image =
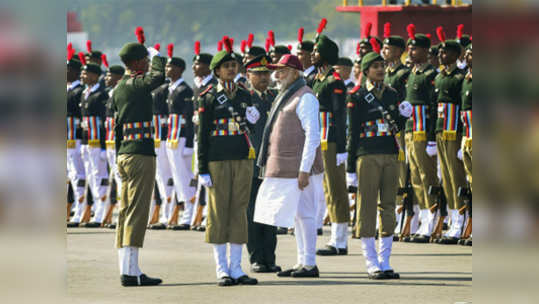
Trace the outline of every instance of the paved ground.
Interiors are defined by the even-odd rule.
[[[76,228],[67,230],[68,293],[69,303],[255,303],[454,303],[472,302],[472,247],[417,244],[395,243],[391,264],[401,275],[401,280],[383,281],[374,281],[367,279],[364,260],[361,254],[359,240],[350,240],[349,256],[323,257],[317,260],[322,276],[318,279],[277,278],[275,274],[252,274],[248,272],[247,253],[244,249],[243,267],[246,272],[259,280],[258,286],[217,287],[215,283],[215,270],[211,247],[203,241],[203,233],[187,231],[147,231],[145,247],[140,254],[141,270],[151,276],[161,277],[165,282],[158,287],[124,288],[120,285],[116,251],[113,247],[114,231],[107,229],[86,229]],[[277,261],[281,266],[292,266],[295,261],[295,241],[293,235],[278,236]],[[317,240],[320,246],[329,239],[329,231],[326,227],[324,235]]]

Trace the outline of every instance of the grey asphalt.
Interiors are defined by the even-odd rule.
[[[68,228],[67,233],[67,292],[69,303],[289,303],[472,303],[472,247],[453,245],[394,243],[391,264],[401,276],[400,280],[376,281],[368,280],[359,240],[353,239],[349,240],[349,252],[348,256],[326,257],[317,257],[317,263],[321,273],[318,279],[279,278],[274,274],[256,274],[250,272],[246,248],[243,253],[243,270],[260,281],[257,286],[236,286],[223,288],[216,286],[215,269],[211,246],[203,242],[205,233],[190,231],[147,231],[144,247],[140,252],[140,268],[148,275],[162,278],[164,282],[161,286],[128,288],[120,286],[117,251],[114,247],[114,230],[100,229]],[[285,268],[295,264],[296,250],[294,237],[289,235],[278,236],[277,263]],[[329,230],[326,226],[323,236],[318,237],[318,247],[322,246],[329,240]]]

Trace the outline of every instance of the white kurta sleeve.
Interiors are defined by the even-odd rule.
[[[315,96],[311,94],[304,94],[301,99],[296,108],[296,112],[301,122],[302,127],[305,132],[305,140],[300,167],[300,172],[305,172],[310,173],[316,154],[316,150],[320,143],[319,109],[319,102]]]

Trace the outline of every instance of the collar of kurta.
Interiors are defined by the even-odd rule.
[[[310,67],[304,70],[304,76],[308,76],[309,75],[313,72],[315,68],[314,65],[311,65]]]
[[[180,78],[173,83],[169,84],[169,91],[173,91],[174,90],[183,82],[184,82],[183,78],[180,77]]]

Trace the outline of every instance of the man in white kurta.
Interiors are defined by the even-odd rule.
[[[278,63],[269,67],[276,69],[280,92],[275,101],[266,124],[257,164],[261,169],[261,175],[264,179],[260,187],[256,201],[255,208],[254,221],[269,225],[285,227],[295,226],[295,234],[297,245],[297,264],[292,268],[279,272],[277,276],[308,277],[319,277],[319,271],[316,265],[316,217],[320,192],[315,190],[321,188],[323,180],[323,165],[321,159],[319,121],[318,117],[319,105],[318,101],[299,73],[303,70],[297,57],[293,55],[284,55]]]

